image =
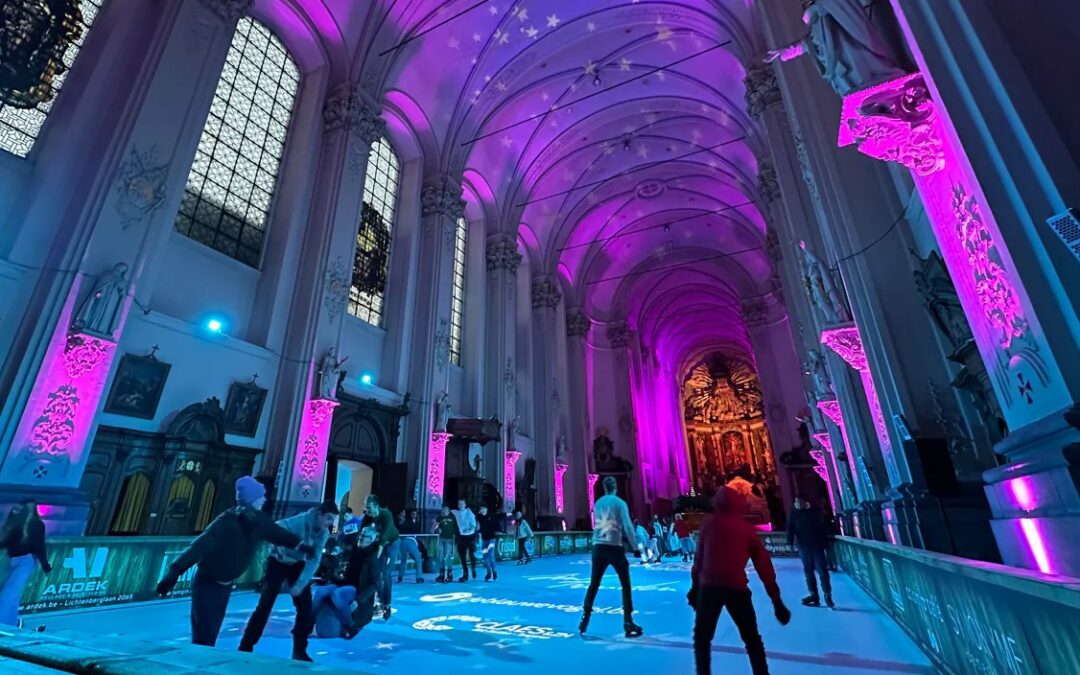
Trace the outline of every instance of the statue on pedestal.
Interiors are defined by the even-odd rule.
[[[813,380],[815,398],[819,400],[826,400],[835,398],[835,394],[831,385],[824,358],[820,351],[816,349],[811,349],[808,353],[807,374],[811,375]]]
[[[506,450],[514,450],[516,445],[517,429],[520,421],[520,416],[515,416],[508,426],[506,445]]]
[[[349,357],[339,360],[336,353],[336,348],[330,348],[327,353],[320,362],[319,377],[318,398],[323,399],[336,400],[337,388],[343,372],[342,366]]]
[[[800,241],[800,247],[802,254],[802,269],[803,281],[812,302],[822,313],[826,322],[831,323],[843,323],[851,321],[851,317],[845,302],[834,282],[828,269],[817,256],[810,251],[805,241]]]
[[[435,402],[436,411],[436,416],[435,433],[446,433],[447,425],[451,415],[452,407],[448,399],[449,395],[446,391],[440,393]]]
[[[823,77],[840,96],[914,72],[915,68],[905,48],[905,42],[888,0],[804,0],[803,22],[809,27],[808,34],[794,43],[782,48],[768,51],[765,61],[770,63],[776,60],[789,61],[809,52],[813,56]]]
[[[561,434],[556,447],[556,461],[559,463],[566,464],[568,457],[567,447],[565,434]]]
[[[117,263],[110,272],[102,276],[81,305],[73,323],[74,330],[112,339],[119,319],[128,285],[126,277],[128,266],[124,263]]]

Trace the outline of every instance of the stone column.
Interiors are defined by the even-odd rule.
[[[252,0],[174,1],[137,4],[115,25],[108,45],[99,52],[98,71],[123,74],[126,84],[114,91],[98,77],[86,91],[86,125],[77,128],[78,142],[43,147],[36,163],[50,169],[26,203],[26,222],[11,245],[9,261],[31,268],[23,282],[34,289],[10,309],[4,332],[12,340],[0,373],[0,389],[5,395],[0,421],[0,508],[24,496],[45,504],[53,533],[82,534],[89,508],[77,492],[96,428],[95,420],[133,300],[143,294],[142,285],[171,232],[187,174],[215,91],[218,73],[224,63],[238,21],[252,5]]]
[[[516,239],[509,233],[497,233],[488,237],[486,244],[487,290],[486,303],[485,360],[488,365],[485,369],[484,408],[486,415],[493,415],[502,422],[502,437],[496,446],[495,461],[486,479],[497,485],[503,484],[508,460],[507,453],[514,450],[516,371],[514,360],[516,341],[516,279],[522,256],[517,249]],[[510,512],[515,506],[512,496],[504,494],[504,509]],[[518,464],[516,454],[509,466],[514,467]],[[511,469],[520,472],[520,467]]]
[[[379,110],[359,88],[342,87],[328,94],[323,109],[323,140],[311,214],[301,245],[307,254],[302,258],[288,308],[283,353],[276,390],[269,407],[270,421],[269,441],[261,472],[264,477],[275,476],[279,513],[295,513],[323,500],[330,416],[337,403],[321,389],[336,390],[336,382],[321,387],[323,377],[337,377],[324,364],[328,356],[343,362],[350,356],[339,352],[353,270],[354,249],[361,218],[363,189],[368,153],[386,127]],[[318,420],[325,420],[326,430]]]
[[[592,439],[590,420],[588,338],[591,322],[582,308],[571,308],[566,314],[567,352],[567,387],[569,392],[568,439],[571,466],[567,475],[565,488],[568,494],[576,495],[577,499],[572,500],[578,507],[574,513],[575,521],[591,511],[591,495],[588,491],[588,476],[592,470]]]
[[[536,474],[539,512],[544,515],[556,515],[555,495],[556,447],[561,434],[559,414],[560,404],[557,341],[551,338],[557,334],[557,314],[562,298],[557,279],[547,276],[532,278],[531,295],[533,312],[534,376],[535,403],[534,410],[534,431],[535,455],[537,462]]]
[[[413,280],[416,288],[409,375],[409,391],[422,402],[421,410],[429,411],[433,415],[427,420],[423,414],[409,426],[409,436],[406,440],[410,456],[417,458],[409,484],[436,465],[440,444],[444,449],[446,441],[435,434],[435,405],[424,406],[423,402],[435,402],[449,387],[450,314],[455,236],[459,218],[463,217],[465,203],[461,198],[461,186],[448,176],[433,176],[425,180],[421,195],[422,231],[417,268],[425,272]],[[436,509],[443,503],[443,495],[431,493],[431,487],[442,482],[429,480],[424,483],[421,508]],[[446,399],[443,403],[458,408],[462,403]]]

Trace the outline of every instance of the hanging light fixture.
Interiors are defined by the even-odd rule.
[[[55,94],[54,81],[67,67],[63,59],[66,50],[82,35],[81,13],[77,0],[4,0],[0,5],[0,102],[19,108],[31,108],[52,99]]]

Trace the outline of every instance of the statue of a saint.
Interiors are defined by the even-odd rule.
[[[559,438],[556,449],[556,460],[560,463],[565,463],[568,458],[567,451],[567,447],[565,434],[561,434]]]
[[[835,398],[835,394],[832,387],[826,367],[824,358],[820,351],[816,349],[811,349],[808,353],[808,373],[813,379],[815,398],[819,400],[827,400]]]
[[[342,366],[348,359],[348,357],[339,360],[336,353],[336,348],[330,348],[327,353],[320,362],[319,379],[319,398],[323,399],[336,400],[337,389],[342,375]]]
[[[127,292],[128,283],[126,277],[128,266],[124,263],[117,263],[110,272],[101,277],[90,293],[84,300],[73,323],[73,327],[79,331],[112,339]]]
[[[800,241],[802,256],[803,281],[812,302],[822,313],[826,322],[831,323],[843,323],[851,320],[847,307],[828,270],[819,258],[810,251],[805,241]]]
[[[812,54],[824,78],[840,96],[845,96],[854,91],[914,72],[915,68],[905,48],[905,43],[889,2],[885,0],[804,0],[803,22],[810,28],[808,34],[793,44],[768,52],[765,62],[792,60],[806,53]]]
[[[452,406],[448,400],[449,396],[448,392],[444,391],[440,393],[435,402],[436,410],[436,419],[435,432],[440,433],[445,433],[447,429],[447,425],[451,415],[452,410]]]
[[[516,445],[517,430],[521,416],[515,416],[508,425],[506,447],[507,450],[511,450],[515,449]]]

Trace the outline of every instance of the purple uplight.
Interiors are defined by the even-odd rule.
[[[436,505],[443,497],[445,473],[445,450],[451,435],[444,432],[436,432],[431,435],[428,452],[428,460],[426,482],[429,504]]]
[[[306,402],[304,414],[302,418],[294,468],[294,476],[290,497],[299,501],[314,501],[320,499],[326,465],[326,455],[333,411],[339,405],[338,401],[327,399],[313,399]]]
[[[1030,485],[1030,477],[1023,476],[1006,481],[1008,488],[1012,494],[1015,505],[1025,512],[1033,511],[1037,505],[1036,500]]]
[[[1049,559],[1041,530],[1041,524],[1038,519],[1026,518],[1020,518],[1020,525],[1024,538],[1038,568],[1042,572],[1046,574],[1052,574],[1053,570]]]
[[[835,424],[839,427],[843,427],[844,423],[840,406],[838,401],[834,399],[818,401],[817,406],[822,413]]]
[[[560,463],[555,464],[554,480],[554,485],[556,509],[557,513],[563,513],[565,505],[564,482],[564,476],[569,467],[568,465]]]
[[[520,451],[511,450],[505,451],[504,464],[504,475],[503,479],[504,483],[504,502],[511,507],[516,503],[516,465],[521,455]]]
[[[844,423],[841,409],[838,401],[834,399],[818,401],[817,406],[820,411],[838,427],[844,447],[845,452],[848,458],[848,464],[855,485],[858,486],[860,481],[854,458],[852,454],[846,433],[846,428]],[[838,480],[840,476],[839,462],[836,458],[836,453],[833,453],[834,467]],[[860,495],[856,494],[854,498],[858,499]]]
[[[588,497],[591,523],[595,526],[594,506],[595,504],[595,486],[599,479],[599,475],[594,473],[587,474],[588,490]]]
[[[820,342],[831,349],[853,368],[861,372],[868,371],[868,365],[860,334],[857,327],[853,323],[843,326],[826,330],[821,333]]]

